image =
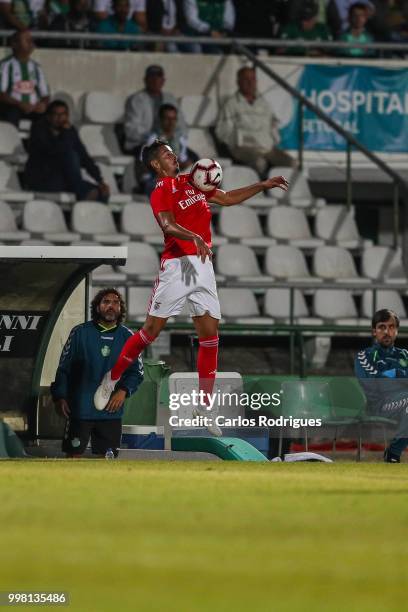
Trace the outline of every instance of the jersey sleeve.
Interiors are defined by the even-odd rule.
[[[160,212],[169,211],[173,211],[173,205],[172,196],[174,185],[174,179],[169,178],[165,178],[158,181],[156,187],[152,193],[150,197],[150,201],[153,212],[156,217]]]

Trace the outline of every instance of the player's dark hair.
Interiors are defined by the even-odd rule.
[[[67,104],[65,101],[56,99],[51,102],[47,107],[46,111],[46,115],[51,115],[54,111],[55,109],[59,107],[64,107],[69,113],[69,109]]]
[[[141,156],[142,161],[145,166],[150,170],[152,170],[151,163],[154,159],[156,159],[159,151],[162,146],[168,146],[168,143],[166,141],[157,139],[150,145],[143,148]]]
[[[91,315],[92,321],[96,323],[98,321],[100,314],[99,316],[98,308],[106,295],[111,294],[115,294],[118,298],[120,302],[120,316],[118,317],[117,324],[122,323],[125,318],[126,314],[126,308],[124,300],[121,294],[117,289],[111,287],[109,288],[102,289],[96,294],[91,303]]]
[[[178,110],[174,105],[170,104],[162,104],[159,109],[159,118],[162,119],[165,113],[169,111],[176,111],[177,114],[178,112]]]
[[[374,330],[378,323],[382,323],[387,321],[391,318],[394,318],[397,328],[399,328],[400,322],[399,316],[393,311],[389,309],[381,309],[376,311],[372,319],[372,329]]]
[[[362,10],[367,11],[367,5],[361,2],[356,2],[351,5],[350,6],[348,10],[348,16],[350,20],[350,18],[352,14],[355,9],[359,9]]]

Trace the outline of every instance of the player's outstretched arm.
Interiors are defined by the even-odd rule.
[[[261,181],[252,185],[233,190],[226,192],[217,189],[214,195],[210,198],[210,202],[214,202],[222,206],[230,206],[242,203],[244,201],[256,195],[262,191],[271,189],[276,187],[281,189],[287,191],[289,183],[286,178],[282,176],[270,178],[264,181]]]

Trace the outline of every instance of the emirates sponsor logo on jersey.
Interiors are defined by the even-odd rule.
[[[204,201],[207,199],[206,198],[205,194],[201,193],[196,194],[192,192],[194,194],[184,200],[180,200],[178,204],[182,210],[184,210],[200,201]],[[188,194],[188,189],[187,192]]]

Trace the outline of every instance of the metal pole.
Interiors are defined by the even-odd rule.
[[[351,145],[349,141],[347,141],[346,160],[346,183],[347,195],[346,199],[347,205],[347,209],[350,210],[352,205],[352,188],[351,165]]]
[[[399,217],[399,185],[395,180],[393,188],[393,243],[394,249],[397,249],[399,245],[399,224],[400,226]]]
[[[299,170],[303,170],[303,164],[304,142],[304,105],[300,100],[298,108],[298,160]]]
[[[290,337],[289,335],[290,343],[290,374],[294,374],[295,364],[295,333],[291,326]],[[289,312],[290,318],[289,316],[290,325],[293,326],[294,312],[294,288],[290,286],[289,292],[290,290],[290,299]]]

